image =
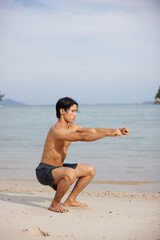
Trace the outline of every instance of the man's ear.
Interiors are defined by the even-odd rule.
[[[65,109],[61,108],[60,111],[60,115],[63,115],[65,111]]]

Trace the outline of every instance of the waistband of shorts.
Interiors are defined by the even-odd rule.
[[[43,166],[54,167],[62,167],[60,166],[51,165],[44,163],[40,162],[39,166]]]

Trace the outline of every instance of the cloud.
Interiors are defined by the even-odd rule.
[[[51,93],[49,88],[54,87],[57,92],[62,90],[61,86],[63,86],[63,91],[73,92],[78,89],[83,90],[82,84],[89,88],[91,84],[94,88],[93,93],[100,87],[103,94],[106,86],[112,89],[112,85],[120,86],[125,85],[129,87],[132,83],[144,85],[147,82],[157,84],[159,75],[159,47],[160,34],[158,22],[160,22],[160,17],[158,8],[153,7],[149,8],[152,2],[146,1],[145,7],[143,8],[144,1],[107,1],[85,1],[81,0],[73,1],[69,1],[71,5],[64,3],[67,1],[51,1],[47,0],[27,1],[13,1],[9,0],[7,5],[3,5],[0,10],[1,21],[0,42],[1,51],[0,62],[1,67],[0,78],[4,81],[1,85],[8,89],[9,83],[16,90],[20,85],[22,93],[20,97],[25,96],[25,89],[32,89],[34,98],[34,92],[38,87],[41,94],[45,88],[47,90]],[[86,97],[87,100],[87,91],[85,91]],[[153,1],[153,5],[158,2]],[[77,11],[76,4],[79,6]],[[67,88],[64,87],[67,82]]]

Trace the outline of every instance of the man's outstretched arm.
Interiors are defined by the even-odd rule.
[[[54,130],[54,136],[58,139],[56,140],[74,141],[87,141],[87,142],[91,141],[95,141],[101,139],[105,137],[114,137],[123,135],[127,135],[129,134],[129,130],[128,128],[120,129],[112,129],[94,128],[85,128],[78,126],[76,126],[76,129],[66,130],[68,129]]]
[[[98,133],[106,133],[108,137],[111,137],[125,135],[129,135],[130,131],[128,127],[122,128],[113,129],[99,128],[88,128],[80,127],[79,125],[79,130],[77,131],[83,132]],[[119,130],[120,132],[117,136],[117,132],[115,132]]]

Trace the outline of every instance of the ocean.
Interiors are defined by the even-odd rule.
[[[160,105],[134,104],[119,104],[115,105],[107,104],[102,105],[80,105],[75,123],[85,127],[119,128],[130,127],[130,136],[115,137],[113,138],[109,137],[92,142],[76,142],[72,143],[68,151],[68,155],[65,162],[74,162],[90,164],[94,166],[96,170],[96,175],[94,179],[96,185],[100,188],[111,190],[124,190],[129,188],[132,191],[145,191],[156,192],[160,190]],[[55,110],[55,106],[39,106],[7,107],[0,109],[0,181],[36,181],[35,170],[40,161],[46,136],[50,127],[57,121]]]

